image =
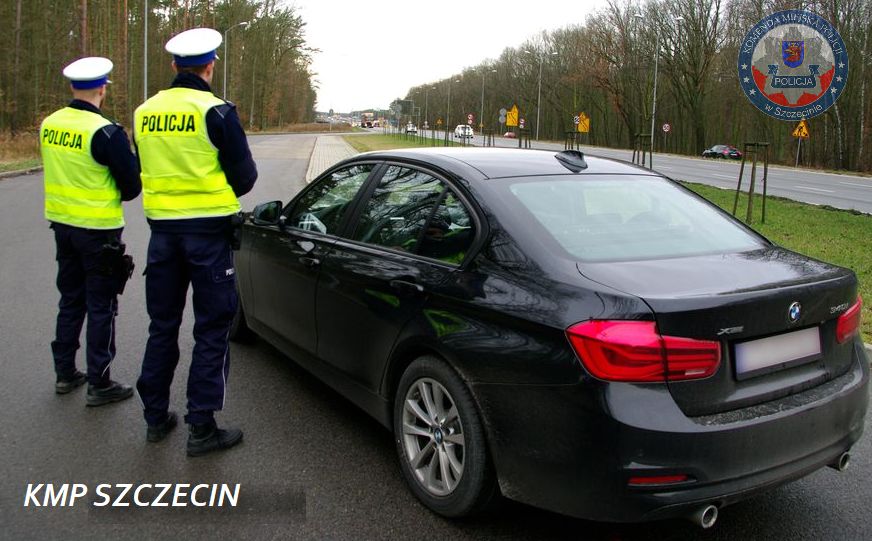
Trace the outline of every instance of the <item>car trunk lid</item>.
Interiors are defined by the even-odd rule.
[[[852,360],[851,343],[839,344],[836,339],[837,318],[855,303],[857,295],[856,278],[851,271],[815,260],[778,247],[768,248],[747,252],[653,260],[578,264],[579,271],[586,277],[643,299],[652,308],[659,332],[663,335],[719,341],[722,353],[721,366],[713,376],[697,380],[667,382],[672,396],[687,415],[694,416],[728,411],[780,398],[821,384],[846,372]]]

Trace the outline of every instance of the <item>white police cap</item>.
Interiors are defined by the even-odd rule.
[[[195,28],[180,33],[170,39],[165,46],[166,51],[173,55],[177,66],[193,66],[204,65],[217,58],[216,51],[223,41],[221,33],[211,28]]]
[[[107,76],[113,68],[113,64],[110,59],[102,57],[86,57],[77,60],[66,66],[63,71],[63,75],[70,80],[73,88],[83,90],[95,88],[111,83]]]

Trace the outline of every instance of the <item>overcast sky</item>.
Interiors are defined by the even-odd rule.
[[[407,90],[413,86],[442,79],[489,58],[494,60],[507,47],[515,47],[544,30],[551,30],[582,23],[587,15],[606,4],[606,0],[444,0],[431,1],[410,0],[287,0],[288,4],[295,5],[306,24],[305,29],[307,44],[322,51],[314,56],[313,70],[319,85],[317,110],[345,112],[376,107],[388,107],[393,99],[404,97]]]

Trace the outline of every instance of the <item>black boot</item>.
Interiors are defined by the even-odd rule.
[[[133,396],[133,391],[132,387],[110,380],[107,386],[102,387],[98,387],[89,384],[86,399],[86,406],[91,407],[100,406],[114,402],[125,400]]]
[[[70,376],[57,376],[56,385],[55,389],[57,394],[66,394],[83,385],[87,380],[86,375],[79,370],[75,370]]]
[[[148,425],[147,430],[147,442],[159,442],[166,438],[166,437],[177,425],[177,413],[170,411],[167,415],[165,421],[157,425]]]
[[[236,445],[242,441],[243,433],[241,430],[233,428],[223,429],[219,429],[216,425],[214,421],[210,423],[197,425],[195,424],[190,425],[189,435],[187,445],[187,455],[191,457],[201,456],[209,453],[215,451],[227,449]]]

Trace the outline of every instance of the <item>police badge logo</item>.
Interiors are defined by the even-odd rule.
[[[813,118],[823,113],[834,104],[846,86],[848,74],[848,56],[844,42],[839,34],[828,21],[811,12],[796,10],[785,10],[765,17],[748,32],[739,49],[738,68],[740,86],[753,105],[766,114],[781,120],[790,121]]]

